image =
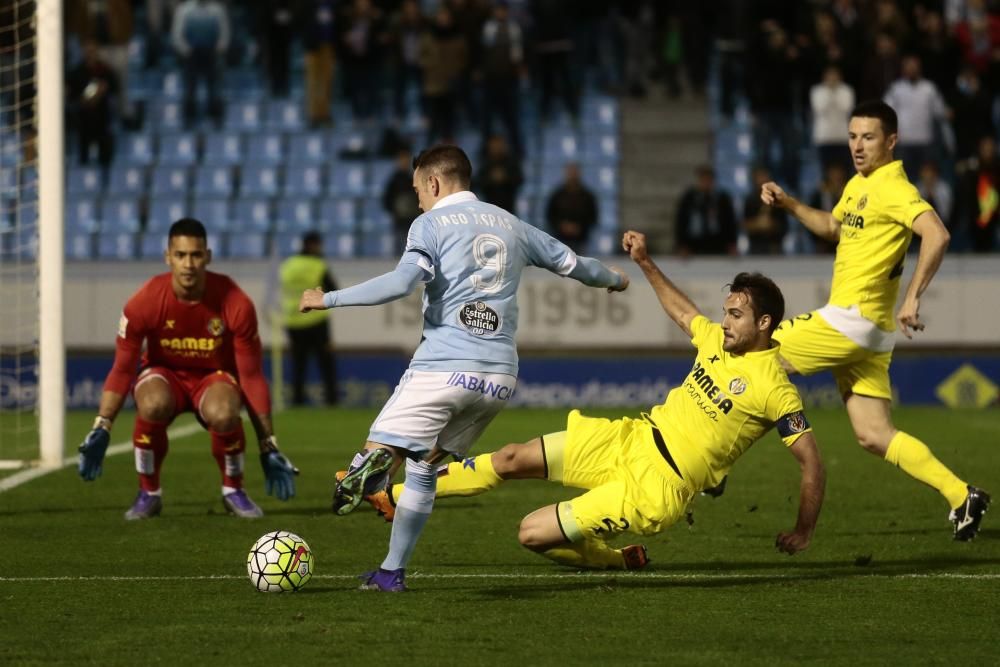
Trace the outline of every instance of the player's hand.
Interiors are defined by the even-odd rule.
[[[637,263],[648,259],[648,254],[646,244],[646,237],[642,233],[629,230],[624,233],[622,241],[622,247],[630,255],[631,259]]]
[[[911,329],[915,332],[924,330],[925,326],[919,319],[919,298],[905,298],[899,310],[897,316],[897,321],[901,331],[908,339],[912,339]]]
[[[793,555],[806,549],[809,545],[811,537],[810,535],[798,532],[784,533],[783,532],[778,534],[775,545],[778,550],[789,555]]]
[[[608,292],[622,292],[626,290],[630,283],[628,275],[622,270],[617,267],[610,267],[610,270],[621,277],[621,284],[617,286],[608,287]]]
[[[110,427],[111,423],[108,419],[98,416],[95,420],[93,428],[87,435],[78,449],[79,453],[78,468],[79,474],[84,481],[93,481],[101,475],[103,462],[110,440]]]
[[[276,436],[270,436],[262,446],[262,450],[260,455],[261,463],[265,476],[265,490],[268,496],[273,495],[283,502],[295,496],[295,482],[294,477],[299,474],[299,470],[291,462],[287,457],[278,450]]]
[[[787,194],[780,186],[773,182],[768,182],[762,185],[760,197],[763,203],[778,208],[784,208],[787,200]]]
[[[326,309],[323,299],[325,292],[319,287],[304,290],[300,300],[299,311],[303,313],[313,310],[322,310]]]

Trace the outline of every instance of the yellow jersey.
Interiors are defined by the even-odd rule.
[[[841,224],[840,240],[837,248],[829,304],[847,308],[857,306],[861,315],[885,331],[893,331],[895,327],[894,313],[906,252],[912,237],[912,225],[916,217],[933,208],[920,195],[916,187],[908,181],[901,161],[897,160],[876,169],[867,177],[857,173],[848,183],[832,214]]]
[[[800,395],[782,367],[778,357],[779,344],[775,341],[770,349],[737,356],[723,350],[724,335],[721,326],[698,314],[691,322],[692,343],[697,350],[696,362],[682,384],[670,391],[664,404],[653,407],[650,416],[665,438],[667,447],[685,479],[699,488],[714,486],[720,482],[735,461],[757,440],[776,425],[784,443],[790,445],[811,428],[805,418]]]

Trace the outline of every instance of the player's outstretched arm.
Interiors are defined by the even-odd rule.
[[[950,234],[937,214],[931,209],[920,214],[913,222],[913,231],[922,238],[916,268],[897,315],[897,321],[902,332],[908,338],[912,338],[912,331],[924,331],[925,325],[919,320],[919,299],[930,283],[940,266],[950,241]]]
[[[689,337],[693,334],[690,327],[691,321],[701,313],[693,302],[671,281],[664,274],[648,255],[645,236],[641,233],[629,230],[624,233],[622,244],[624,249],[641,269],[657,296],[664,310]]]
[[[806,549],[809,545],[817,523],[825,492],[825,471],[813,432],[806,432],[801,436],[788,448],[800,464],[801,474],[799,511],[795,529],[788,533],[783,532],[778,534],[775,544],[778,550],[791,555]]]
[[[378,305],[402,298],[412,293],[419,283],[433,275],[423,256],[413,252],[407,252],[393,271],[389,272],[348,288],[324,293],[320,287],[305,290],[300,300],[299,311],[304,312],[347,306]]]
[[[812,232],[824,239],[836,242],[840,239],[840,223],[831,213],[811,207],[801,202],[785,192],[780,186],[773,182],[769,182],[762,185],[760,197],[763,203],[775,207],[787,210]]]
[[[78,448],[79,455],[78,462],[78,473],[84,481],[95,481],[102,473],[104,457],[110,442],[110,432],[114,420],[124,403],[125,396],[114,391],[104,390],[100,402],[97,415],[92,427]]]

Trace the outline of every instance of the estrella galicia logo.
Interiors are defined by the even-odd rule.
[[[747,388],[747,382],[742,378],[739,377],[732,379],[729,385],[729,390],[731,394],[735,395],[739,395],[745,392]]]
[[[501,327],[502,319],[498,313],[481,301],[476,301],[463,304],[459,310],[458,315],[459,321],[466,330],[477,336],[493,336]]]

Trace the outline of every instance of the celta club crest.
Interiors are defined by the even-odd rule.
[[[729,387],[729,392],[734,395],[739,395],[745,392],[747,388],[747,382],[742,378],[738,377],[730,381]]]
[[[211,335],[216,336],[220,336],[223,332],[225,328],[221,318],[215,317],[209,320],[207,327],[207,329]]]
[[[857,206],[857,210],[862,210],[866,207],[867,201],[867,195],[865,195],[858,201]]]

